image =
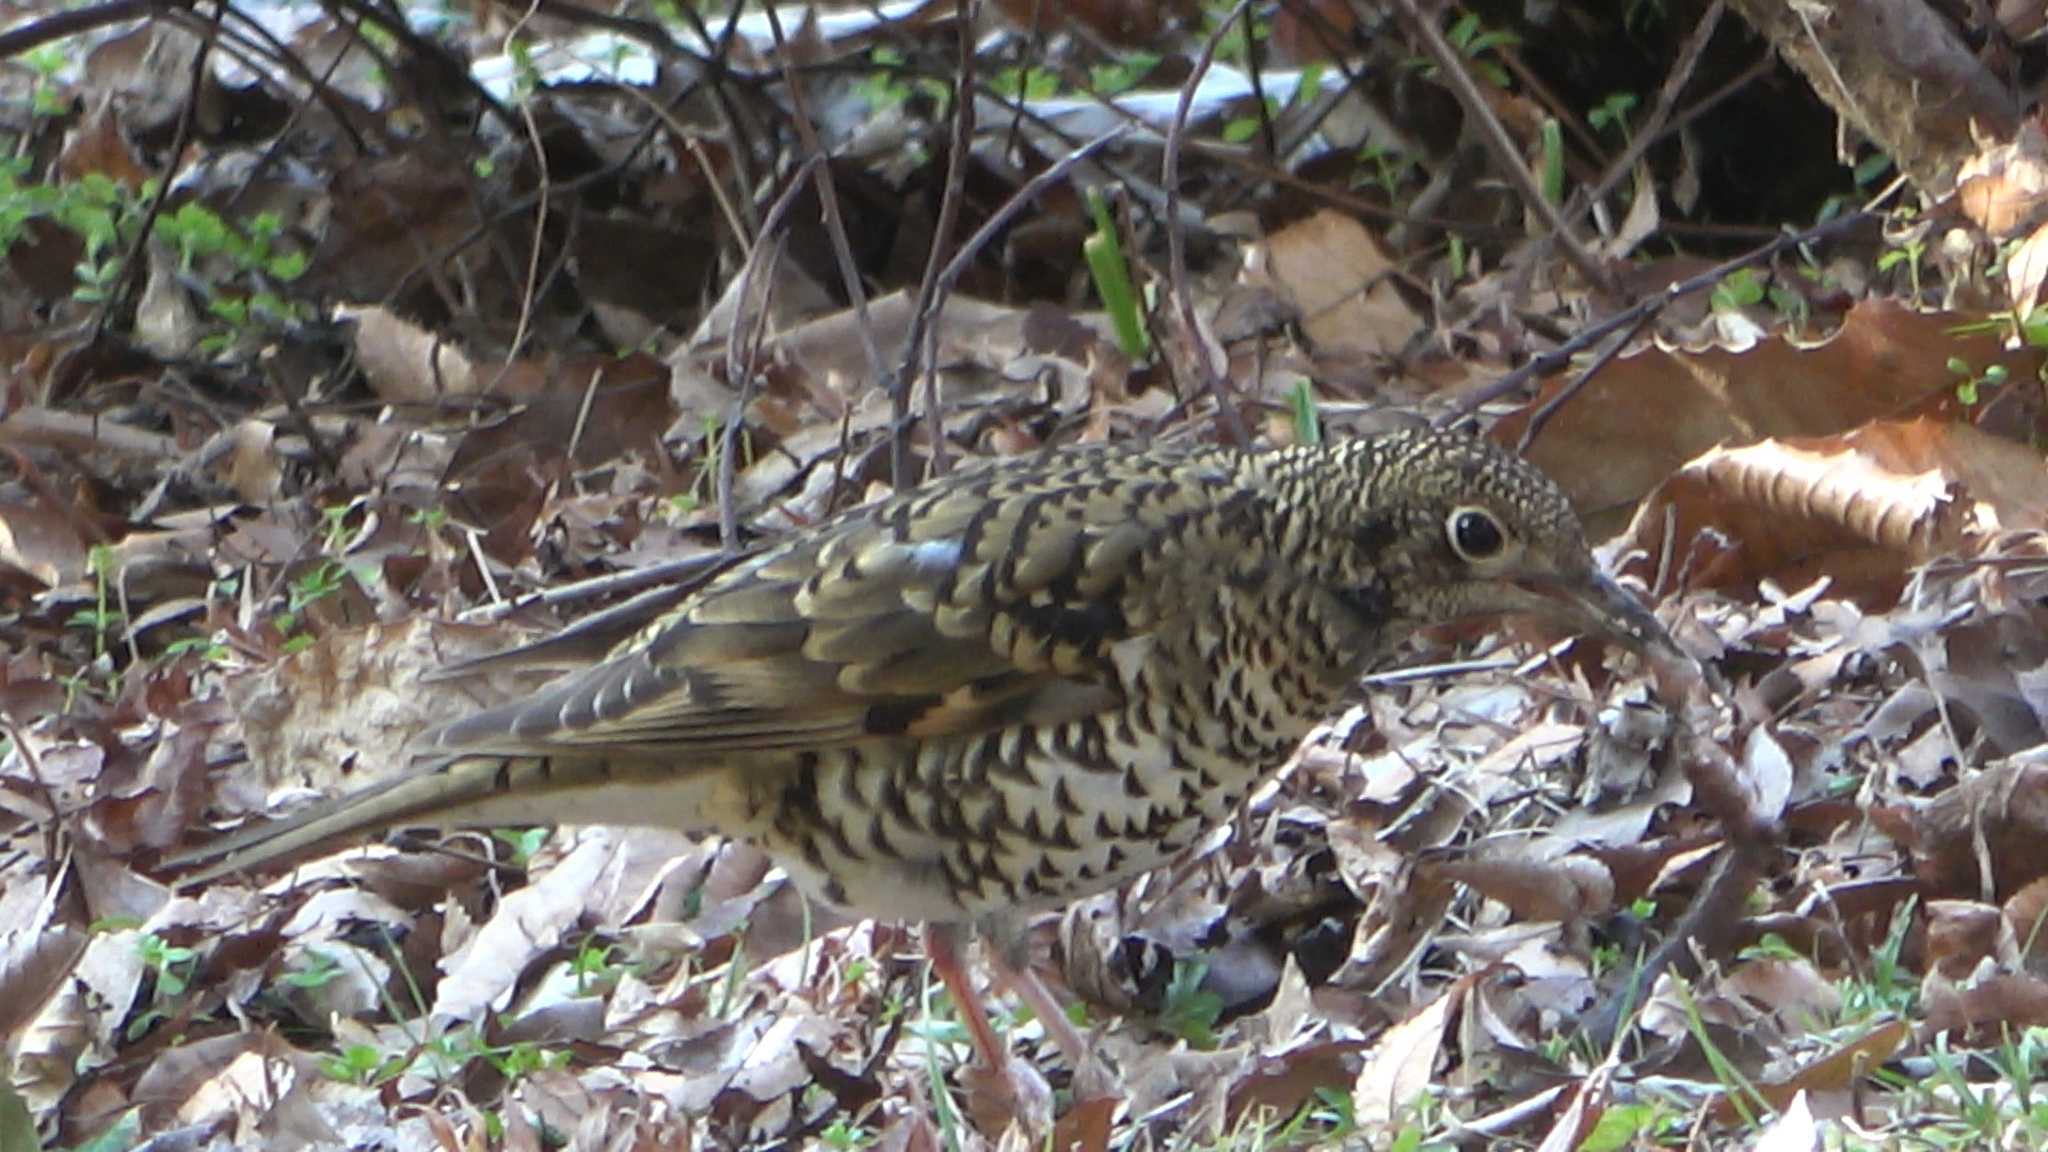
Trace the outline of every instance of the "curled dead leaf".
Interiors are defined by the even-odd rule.
[[[2048,470],[2030,450],[1967,425],[1926,419],[1872,423],[1843,436],[1770,440],[1735,448],[1715,448],[1685,465],[1643,503],[1627,532],[1630,542],[1656,561],[1651,570],[1668,571],[1688,586],[1744,585],[1768,578],[1790,587],[1804,586],[1820,575],[1831,576],[1839,593],[1875,600],[1895,594],[1909,567],[1941,555],[1973,551],[1992,531],[2048,524]]]

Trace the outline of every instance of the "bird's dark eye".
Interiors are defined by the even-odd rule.
[[[1497,519],[1490,512],[1472,506],[1455,509],[1448,520],[1447,526],[1449,539],[1455,551],[1466,561],[1481,561],[1493,558],[1501,552],[1505,544],[1505,535]]]

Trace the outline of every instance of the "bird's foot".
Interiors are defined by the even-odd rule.
[[[1036,1139],[1053,1131],[1055,1115],[1054,1093],[1046,1080],[1030,1063],[1006,1055],[997,1066],[992,1066],[984,1060],[978,1060],[960,1071],[960,1082],[964,1090],[964,1110],[978,1130],[991,1135],[1003,1133],[1014,1122]]]

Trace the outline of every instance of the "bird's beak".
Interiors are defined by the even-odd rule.
[[[1614,580],[1595,570],[1568,581],[1531,580],[1522,582],[1524,589],[1542,598],[1555,616],[1588,632],[1612,639],[1651,661],[1691,663],[1651,610]]]

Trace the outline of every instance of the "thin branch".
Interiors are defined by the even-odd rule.
[[[178,117],[172,145],[167,153],[165,172],[130,245],[123,254],[118,273],[95,311],[87,345],[98,346],[115,314],[129,311],[128,296],[141,288],[147,265],[146,249],[148,240],[166,205],[194,131],[204,83],[227,6],[227,0],[216,0],[211,20],[196,49],[189,72],[188,91]]]
[[[61,12],[0,31],[0,59],[12,59],[47,44],[73,37],[110,25],[154,16],[162,7],[160,0],[117,0],[113,2]]]
[[[1434,421],[1440,427],[1466,418],[1483,406],[1520,388],[1532,378],[1568,365],[1572,356],[1619,330],[1635,327],[1662,311],[1669,303],[1712,287],[1734,271],[1768,261],[1789,250],[1843,233],[1877,219],[1873,213],[1857,211],[1798,232],[1785,234],[1760,247],[1672,285],[1660,293],[1590,324],[1554,349],[1542,352],[1487,386],[1461,399],[1453,411]]]
[[[1161,181],[1166,199],[1164,211],[1169,250],[1169,289],[1178,311],[1190,355],[1204,388],[1217,402],[1218,416],[1231,442],[1240,447],[1250,444],[1249,429],[1229,397],[1221,368],[1212,362],[1197,317],[1187,275],[1184,232],[1180,211],[1179,164],[1183,140],[1196,89],[1211,65],[1223,35],[1247,10],[1251,0],[1237,0],[1228,14],[1218,21],[1215,30],[1206,40],[1191,72],[1181,87],[1175,114],[1166,134]]]
[[[1633,131],[1621,153],[1615,157],[1597,184],[1590,189],[1582,187],[1575,193],[1565,211],[1566,217],[1575,221],[1614,190],[1653,144],[1659,140],[1685,85],[1696,71],[1699,60],[1717,28],[1725,7],[1725,0],[1713,0],[1680,50],[1679,56],[1658,95],[1657,102],[1645,120]]]
[[[1589,284],[1612,293],[1612,278],[1596,256],[1582,243],[1555,203],[1551,202],[1469,72],[1461,55],[1445,38],[1433,18],[1424,14],[1415,0],[1392,0],[1393,8],[1432,59],[1472,124],[1476,126],[1490,150],[1531,211],[1537,214],[1569,260]]]
[[[922,376],[926,384],[925,417],[930,427],[932,474],[943,474],[947,469],[936,359],[936,338],[927,349],[926,332],[933,328],[945,304],[939,292],[939,278],[949,241],[960,215],[975,122],[974,106],[975,18],[979,6],[977,0],[957,0],[958,68],[953,97],[955,108],[944,188],[928,257],[901,352],[902,358],[891,399],[893,424],[900,429],[909,424],[911,383]],[[907,474],[909,462],[894,455],[905,442],[900,436],[892,436],[892,474]]]
[[[1119,125],[1087,141],[1029,180],[984,223],[953,256],[939,276],[937,299],[941,302],[977,254],[1027,206],[1054,184],[1066,178],[1076,167],[1090,160],[1097,151],[1124,136],[1129,130],[1129,126]]]
[[[772,243],[780,250],[782,225],[801,194],[825,163],[823,156],[815,155],[806,158],[771,208],[739,274],[735,292],[735,308],[727,333],[726,365],[728,386],[737,389],[733,410],[722,431],[716,482],[721,543],[728,553],[738,548],[737,511],[731,499],[736,475],[735,459],[738,447],[738,429],[743,425],[755,378],[753,354],[759,344],[750,345],[747,355],[742,356],[741,335],[746,328],[746,314],[756,270],[763,264],[762,253]]]

